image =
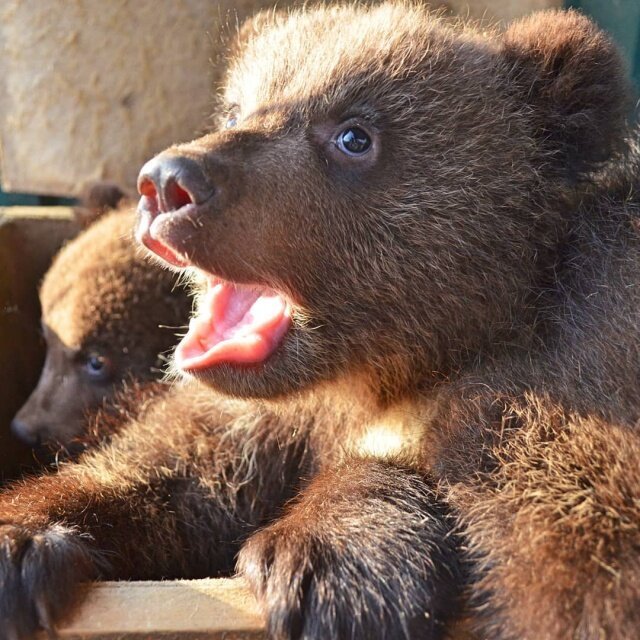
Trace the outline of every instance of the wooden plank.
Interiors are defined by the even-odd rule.
[[[159,582],[106,582],[87,585],[87,594],[82,604],[58,629],[59,640],[251,640],[264,639],[264,621],[244,580],[240,578],[227,579],[189,580]],[[463,619],[456,622],[448,629],[447,639],[452,640],[479,640],[471,631],[470,620]]]
[[[159,638],[163,640],[208,639],[241,640],[263,638],[263,621],[254,599],[241,578],[210,580],[189,580],[158,582],[106,582],[89,585],[84,602],[65,622],[58,631],[60,638],[66,640],[118,640]]]

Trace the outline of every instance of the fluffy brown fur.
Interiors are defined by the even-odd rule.
[[[43,333],[47,343],[47,357],[37,386],[12,423],[14,433],[31,445],[42,444],[73,450],[83,445],[90,421],[86,414],[93,414],[105,403],[109,403],[122,385],[137,381],[142,383],[162,377],[165,357],[175,341],[176,331],[184,325],[192,304],[184,287],[176,286],[176,275],[152,263],[139,249],[132,237],[133,211],[122,210],[108,215],[95,223],[60,252],[45,277],[40,291]]]
[[[447,26],[420,9],[398,4],[373,8],[332,8],[264,18],[241,31],[226,87],[231,126],[165,152],[142,171],[143,219],[153,198],[162,199],[152,247],[168,247],[197,273],[215,274],[237,284],[272,287],[289,297],[294,323],[269,359],[254,365],[217,364],[175,387],[160,401],[150,401],[114,442],[52,476],[18,485],[0,499],[4,538],[0,557],[2,638],[26,637],[39,625],[47,628],[74,601],[80,579],[219,575],[233,570],[235,553],[265,610],[270,638],[442,638],[456,619],[466,617],[479,637],[506,640],[633,638],[640,624],[640,509],[638,372],[640,368],[640,261],[638,165],[625,139],[626,88],[620,59],[607,37],[579,13],[543,13],[516,24],[502,36]],[[336,140],[345,125],[355,123],[373,138],[369,153],[355,159],[340,152]],[[187,192],[196,206],[179,209]]]

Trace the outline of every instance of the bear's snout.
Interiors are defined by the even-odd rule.
[[[40,445],[42,440],[41,434],[42,428],[40,427],[35,427],[21,420],[15,419],[11,423],[10,427],[14,436],[27,445],[31,447],[36,447]]]
[[[158,155],[143,166],[138,179],[138,189],[141,196],[138,207],[138,225],[136,233],[137,239],[150,250],[170,264],[180,267],[188,266],[186,255],[177,247],[174,232],[187,222],[187,228],[196,226],[201,206],[212,200],[217,191],[214,181],[208,177],[194,158],[168,151]],[[179,237],[183,237],[184,233],[177,232]]]

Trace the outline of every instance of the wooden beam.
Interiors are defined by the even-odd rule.
[[[83,602],[57,631],[61,640],[122,640],[141,639],[183,640],[208,639],[240,640],[263,638],[263,621],[254,599],[241,578],[230,579],[154,582],[108,582],[91,584]]]

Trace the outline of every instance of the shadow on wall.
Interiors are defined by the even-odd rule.
[[[64,241],[74,236],[79,230],[77,223],[72,219],[68,210],[16,208],[0,210],[0,481],[13,477],[34,462],[31,450],[17,441],[10,433],[9,424],[15,413],[24,402],[37,382],[44,357],[44,345],[40,335],[40,310],[38,296],[38,285],[52,258]]]

